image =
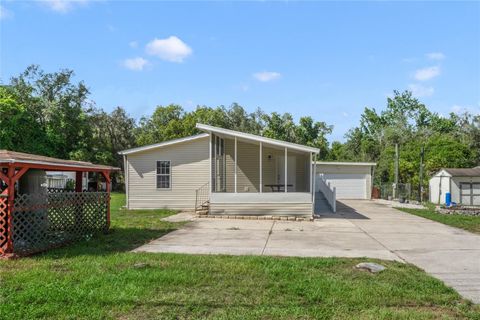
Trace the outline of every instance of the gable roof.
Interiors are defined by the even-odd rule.
[[[163,147],[175,144],[181,143],[198,139],[207,137],[210,135],[206,133],[202,133],[202,134],[195,135],[177,139],[166,141],[160,143],[148,145],[140,147],[133,148],[125,150],[119,152],[120,155],[126,155],[135,153],[149,150]]]
[[[450,174],[451,176],[464,177],[475,177],[479,176],[480,178],[480,166],[472,168],[444,168],[443,170]]]
[[[216,127],[199,123],[197,123],[196,127],[201,130],[206,132],[219,134],[241,138],[241,139],[255,141],[277,146],[290,148],[291,149],[308,152],[317,153],[317,154],[321,151],[317,148],[315,148],[298,144],[283,141],[264,137],[247,133]]]

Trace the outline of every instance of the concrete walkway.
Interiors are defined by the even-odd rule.
[[[321,218],[312,222],[212,219],[196,219],[183,227],[135,250],[139,252],[169,252],[199,254],[269,255],[280,256],[324,257],[366,257],[390,260],[405,261],[416,265],[454,288],[465,297],[480,304],[480,236],[412,215],[407,214],[372,201],[362,201],[347,200],[337,203],[337,214],[325,212],[321,214]]]

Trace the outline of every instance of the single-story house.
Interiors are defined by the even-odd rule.
[[[332,181],[329,187],[332,191],[337,185],[337,192],[346,198],[356,198],[365,199],[370,197],[371,181],[371,166],[348,163],[320,163],[316,166],[314,159],[320,150],[316,148],[197,123],[197,128],[205,133],[192,136],[126,150],[120,152],[124,157],[124,161],[127,203],[129,209],[167,208],[181,210],[203,209],[212,214],[288,215],[311,216],[314,210],[315,192],[320,190],[317,184]],[[326,179],[315,179],[317,168],[325,169]],[[360,187],[343,191],[343,186],[358,183]],[[335,198],[328,194],[329,203],[335,202]]]
[[[430,202],[437,204],[446,204],[446,193],[451,193],[451,201],[460,204],[470,206],[480,206],[480,166],[472,168],[446,168],[441,170],[432,177],[429,182]]]

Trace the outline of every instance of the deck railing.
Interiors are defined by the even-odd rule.
[[[195,211],[196,212],[207,209],[208,210],[209,199],[210,193],[209,187],[209,183],[207,181],[207,183],[203,185],[199,188],[196,190]]]
[[[316,180],[316,186],[318,190],[315,190],[322,192],[331,208],[333,212],[336,212],[336,187],[332,187],[330,183],[331,182],[327,182],[323,174],[318,174]]]

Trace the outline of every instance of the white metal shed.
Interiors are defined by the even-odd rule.
[[[451,193],[451,201],[459,204],[471,206],[480,206],[480,166],[473,168],[446,168],[441,170],[430,179],[429,184],[430,202],[437,204],[445,204],[446,200],[446,193]]]

